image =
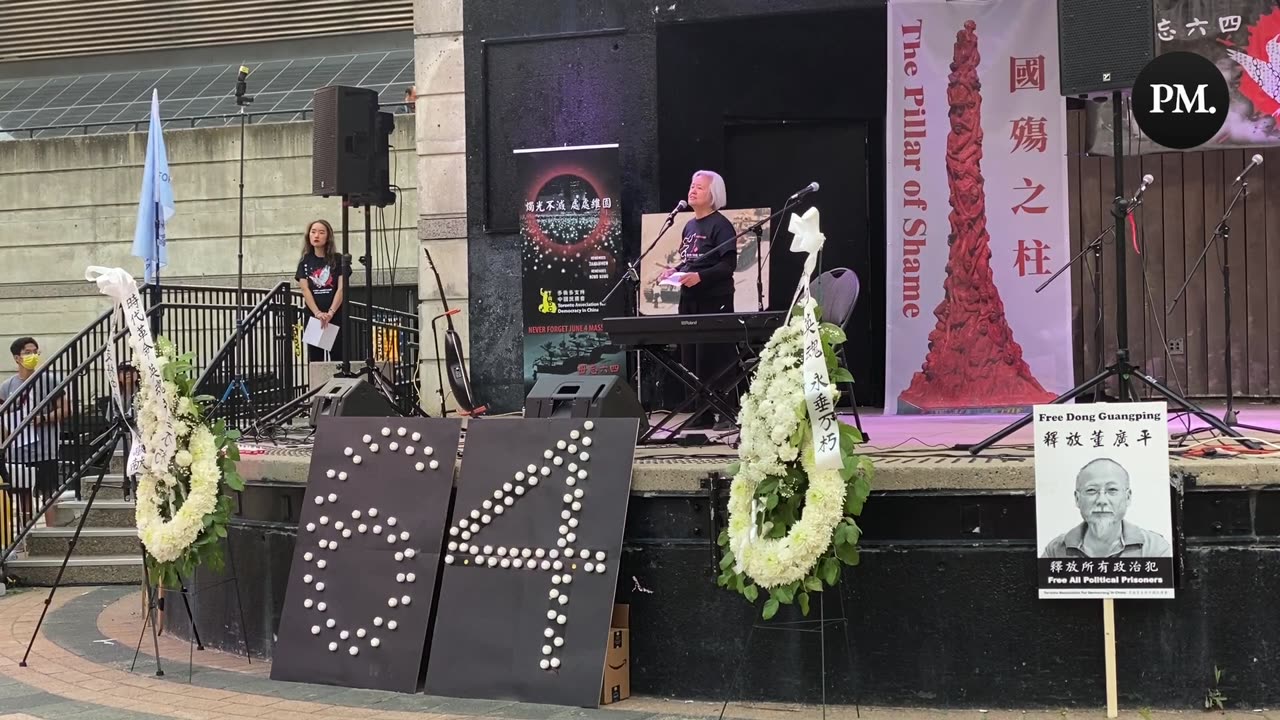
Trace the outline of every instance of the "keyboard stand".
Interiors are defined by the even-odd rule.
[[[705,382],[678,360],[662,346],[646,346],[637,348],[654,359],[693,393],[673,409],[665,412],[664,417],[656,424],[650,426],[641,436],[637,444],[670,442],[666,440],[652,440],[654,435],[665,428],[674,416],[692,406],[696,406],[690,416],[670,431],[677,436],[691,421],[709,410],[713,410],[732,422],[740,430],[734,405],[725,392],[716,390],[717,387],[728,387],[731,393],[754,369],[754,355],[739,346],[739,361],[722,369]],[[732,382],[725,383],[726,378],[731,378]]]

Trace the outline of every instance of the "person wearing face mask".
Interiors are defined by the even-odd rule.
[[[1076,481],[1075,500],[1083,522],[1054,539],[1045,547],[1042,558],[1138,558],[1171,557],[1173,553],[1168,542],[1159,534],[1140,527],[1124,519],[1132,498],[1129,475],[1123,466],[1108,458],[1098,458],[1084,465],[1077,475]]]
[[[719,174],[708,170],[699,170],[693,174],[686,199],[695,216],[683,228],[680,249],[680,263],[672,268],[667,268],[660,278],[664,280],[677,274],[681,287],[678,313],[685,315],[734,313],[734,274],[737,264],[737,242],[729,242],[736,234],[734,226],[719,210],[726,206],[727,198],[724,180]],[[681,347],[682,363],[705,382],[736,362],[734,346],[726,344],[692,344]],[[686,424],[686,428],[712,427],[712,417],[699,417]],[[732,428],[729,418],[717,418],[716,429]]]
[[[11,350],[18,372],[0,384],[0,404],[10,404],[3,418],[3,432],[7,441],[5,459],[12,482],[17,491],[25,516],[31,514],[33,497],[37,504],[42,503],[56,491],[61,481],[59,470],[61,423],[69,414],[70,409],[67,397],[63,395],[39,406],[52,394],[61,380],[52,373],[45,372],[28,387],[40,363],[39,345],[33,337],[22,337],[11,343]],[[30,422],[14,436],[10,437],[21,423],[30,417]]]

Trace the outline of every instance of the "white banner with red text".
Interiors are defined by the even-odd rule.
[[[980,3],[939,0],[891,0],[889,4],[889,90],[887,124],[887,247],[886,414],[1028,412],[1033,404],[1048,402],[1073,384],[1070,281],[1067,272],[1037,294],[1036,289],[1069,258],[1065,102],[1060,98],[1055,0],[992,0]]]

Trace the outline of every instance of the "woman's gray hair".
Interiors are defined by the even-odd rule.
[[[707,178],[710,184],[709,188],[712,200],[712,210],[719,210],[723,208],[727,205],[727,194],[724,180],[718,173],[708,170],[699,170],[694,173],[691,180],[698,178],[699,176]]]

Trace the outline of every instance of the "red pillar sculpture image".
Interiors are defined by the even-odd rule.
[[[928,338],[928,351],[921,369],[914,374],[911,384],[899,397],[900,411],[926,412],[950,409],[1023,406],[1051,401],[1054,397],[1035,379],[1009,326],[991,268],[990,237],[987,230],[984,182],[980,165],[982,157],[981,88],[977,70],[980,60],[975,22],[968,20],[957,34],[947,92],[950,128],[947,139],[946,166],[949,189],[950,219],[949,253],[942,301],[933,312],[938,321]]]

